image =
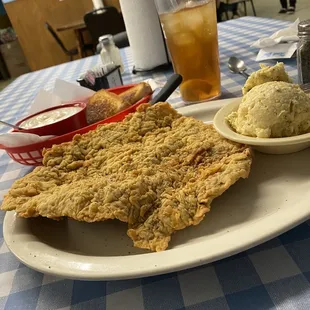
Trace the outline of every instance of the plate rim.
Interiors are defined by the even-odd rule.
[[[33,256],[23,254],[22,245],[13,240],[12,230],[14,227],[15,211],[6,212],[3,225],[3,231],[5,243],[9,249],[22,263],[35,270],[58,277],[77,280],[89,280],[96,281],[121,280],[153,276],[188,269],[199,266],[219,260],[241,252],[265,242],[294,227],[307,220],[310,216],[310,209],[304,196],[294,204],[298,204],[298,208],[294,207],[290,208],[290,212],[276,212],[249,222],[241,228],[236,227],[228,232],[220,235],[215,239],[208,240],[208,246],[213,245],[207,252],[203,245],[204,241],[172,248],[162,252],[140,254],[129,256],[90,257],[97,265],[102,267],[102,271],[94,270],[69,269],[71,268],[58,269],[59,264],[49,268],[48,264],[34,259]],[[178,109],[183,115],[188,115],[203,108],[207,111],[215,110],[226,104],[230,101],[237,98],[221,100],[203,103]],[[88,256],[64,252],[65,254],[77,259],[81,259],[82,264],[86,263]],[[139,261],[139,267],[128,269],[128,265],[132,262],[135,262],[143,256],[143,262]],[[110,270],[105,267],[109,261],[114,263],[116,257],[118,258],[119,263],[114,265]],[[190,260],[181,253],[190,248],[191,254]],[[270,228],[267,232],[261,229],[262,222]],[[36,242],[35,237],[28,234],[30,238],[29,242]],[[124,261],[128,262],[125,268],[119,265]],[[48,245],[43,243],[43,247],[49,247],[49,251],[53,249]],[[240,232],[242,232],[242,242],[240,242]],[[223,247],[218,247],[218,245],[226,245]],[[56,252],[62,252],[60,249]],[[227,245],[227,241],[231,242]],[[55,261],[60,260],[56,258]]]
[[[31,268],[42,273],[73,280],[107,281],[112,280],[123,280],[147,277],[184,270],[214,262],[226,258],[244,251],[270,240],[307,220],[310,216],[310,210],[305,210],[301,213],[300,209],[292,221],[290,212],[290,221],[287,221],[285,225],[279,225],[279,218],[270,215],[268,223],[277,223],[275,228],[267,233],[263,233],[261,222],[266,226],[266,217],[248,225],[251,230],[255,230],[256,234],[255,241],[252,237],[252,234],[248,233],[242,229],[244,233],[243,239],[248,239],[237,245],[231,244],[229,248],[223,249],[209,256],[201,255],[189,261],[176,263],[157,268],[155,267],[146,269],[146,268],[134,271],[106,272],[106,269],[101,273],[79,272],[73,270],[67,269],[48,268],[46,264],[35,264],[32,256],[27,258],[17,249],[21,245],[15,242],[15,247],[10,242],[10,238],[5,231],[4,236],[6,244],[9,249],[22,263]],[[156,255],[169,252],[167,249],[165,252],[141,254],[127,257],[132,261],[137,259],[141,256],[148,255]],[[236,237],[240,236],[240,228],[229,232],[231,240]],[[200,251],[196,249],[204,242],[199,242],[191,246],[191,251],[193,255]],[[169,250],[175,252],[173,257],[180,257],[178,252],[183,252],[184,247]],[[217,238],[217,243],[225,241],[226,233]],[[8,216],[5,214],[4,227],[8,224]],[[103,257],[98,257],[103,265]],[[70,254],[70,256],[81,256],[77,254]],[[116,258],[112,256],[109,258]],[[11,211],[10,213],[15,213]]]

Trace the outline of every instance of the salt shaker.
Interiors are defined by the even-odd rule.
[[[120,66],[121,73],[122,72],[124,72],[124,68],[121,57],[119,49],[115,46],[112,35],[104,35],[99,38],[99,41],[102,47],[100,54],[101,59],[103,64],[105,64],[110,61],[109,60],[113,62],[116,66]]]
[[[297,55],[298,75],[298,80],[299,84],[303,84],[310,83],[310,19],[300,22],[298,26],[298,31],[299,41],[297,51]]]

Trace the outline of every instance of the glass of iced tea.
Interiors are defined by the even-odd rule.
[[[221,91],[218,45],[216,9],[216,0],[155,0],[161,23],[174,68],[175,72],[181,74],[183,79],[180,89],[183,100],[187,102],[196,102],[208,100],[218,97]]]

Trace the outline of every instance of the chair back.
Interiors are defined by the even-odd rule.
[[[66,54],[69,54],[69,51],[68,51],[63,43],[59,37],[56,32],[51,25],[47,22],[45,22],[45,26],[46,28],[51,34],[54,38],[58,44]]]
[[[108,34],[114,35],[119,33],[125,31],[125,25],[123,19],[121,15],[116,8],[108,6],[86,13],[84,17],[84,21],[90,34],[92,38],[93,44],[97,44],[100,36]]]

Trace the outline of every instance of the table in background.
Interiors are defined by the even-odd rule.
[[[86,57],[85,52],[83,52],[85,43],[84,44],[84,40],[83,33],[88,30],[84,22],[85,21],[80,20],[73,23],[68,24],[57,27],[56,29],[58,32],[67,31],[74,31],[75,37],[76,37],[76,41],[78,52],[78,56],[81,58]]]
[[[69,30],[77,29],[81,28],[82,29],[86,28],[86,26],[83,20],[79,20],[81,21],[76,21],[76,22],[63,25],[56,28],[57,31],[59,32]]]
[[[86,309],[210,309],[214,310],[229,309],[243,310],[262,309],[310,309],[310,223],[306,222],[286,233],[268,242],[229,258],[194,269],[154,277],[123,281],[82,282],[63,279],[41,274],[26,267],[11,254],[3,241],[2,228],[4,213],[0,211],[0,309],[40,309]],[[284,21],[247,17],[219,24],[222,86],[223,98],[240,96],[244,77],[230,74],[226,64],[229,56],[236,55],[245,60],[250,72],[258,69],[259,65],[254,61],[258,50],[250,48],[251,43],[258,38],[272,33],[287,24]],[[30,103],[40,88],[51,90],[57,77],[73,82],[80,74],[99,62],[99,58],[94,56],[21,76],[0,94],[0,119],[12,122],[26,114]],[[4,152],[0,152],[0,192],[2,197],[14,181],[31,170],[11,161]],[[148,78],[153,78],[164,81],[172,72],[156,72],[133,76],[130,72],[133,64],[129,48],[122,51],[125,62],[126,72],[123,77],[125,84],[138,82]],[[293,78],[297,77],[296,60],[290,60],[286,62],[288,71]],[[175,108],[184,105],[178,97],[171,102]]]

